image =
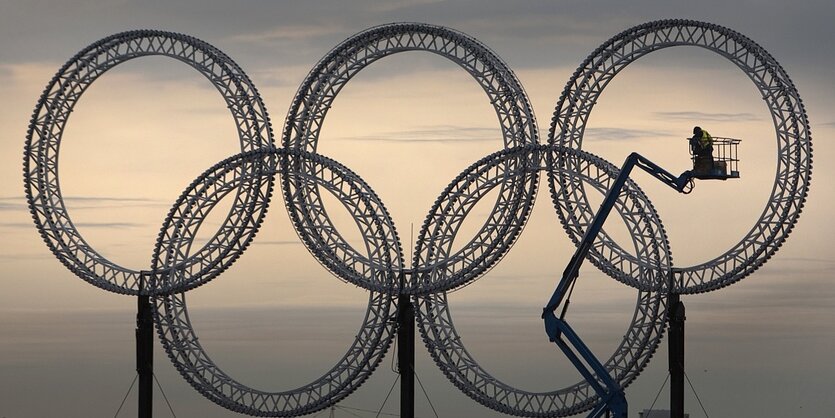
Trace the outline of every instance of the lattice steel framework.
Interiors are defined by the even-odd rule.
[[[595,243],[588,258],[604,272],[638,290],[638,301],[625,337],[604,365],[620,386],[629,385],[645,367],[664,334],[667,292],[700,293],[724,287],[750,274],[776,252],[796,222],[808,192],[811,167],[811,139],[805,111],[794,85],[773,57],[749,39],[729,29],[703,22],[668,20],[644,24],[622,32],[596,49],[573,74],[557,105],[546,146],[538,145],[536,119],[520,81],[498,56],[472,37],[443,27],[416,23],[397,23],[375,27],[359,33],[333,48],[308,74],[292,102],[283,131],[282,148],[275,149],[267,112],[252,82],[230,58],[207,43],[184,35],[155,31],[135,31],[113,35],[89,46],[68,61],[50,82],[37,104],[27,135],[24,160],[25,190],[36,226],[53,254],[76,275],[101,288],[121,294],[154,296],[158,334],[175,367],[202,395],[231,410],[258,416],[298,416],[328,408],[358,388],[381,362],[396,332],[397,298],[409,294],[417,307],[418,328],[431,355],[447,377],[466,394],[491,409],[520,416],[547,417],[571,415],[591,408],[600,400],[585,381],[546,393],[522,391],[492,377],[468,352],[454,326],[445,293],[480,278],[510,250],[529,218],[542,170],[546,173],[555,209],[571,239],[577,244],[594,216],[587,194],[591,189],[605,195],[620,170],[600,158],[580,150],[586,122],[603,89],[626,65],[653,51],[672,46],[693,45],[721,54],[743,70],[760,90],[773,118],[778,144],[778,166],[773,192],[759,221],[740,243],[708,263],[684,268],[680,281],[671,285],[667,279],[673,264],[668,240],[659,217],[646,195],[629,180],[615,207],[632,237],[633,254],[621,247],[604,232]],[[162,226],[149,270],[136,272],[106,260],[86,243],[69,218],[60,192],[57,163],[62,134],[71,111],[87,87],[109,69],[130,59],[150,55],[168,56],[183,61],[207,77],[223,96],[235,121],[242,152],[219,163],[198,177],[178,199]],[[315,153],[322,125],[338,93],[355,74],[380,58],[402,51],[428,51],[453,61],[470,74],[487,94],[500,124],[504,149],[479,160],[454,179],[432,206],[416,241],[411,270],[405,268],[402,246],[388,211],[369,185],[343,165]],[[267,392],[245,386],[218,368],[199,342],[188,315],[184,292],[216,277],[235,262],[254,238],[269,206],[275,174],[280,177],[285,204],[299,237],[314,257],[338,278],[370,290],[367,314],[350,348],[331,370],[307,385],[285,392]],[[365,247],[357,250],[337,231],[326,210],[321,190],[333,194],[354,218]],[[487,220],[474,237],[456,252],[452,247],[464,219],[483,197],[498,188],[497,198]],[[234,196],[232,207],[219,230],[201,248],[194,248],[194,237],[213,207],[226,196]]]
[[[64,128],[75,105],[89,86],[104,73],[120,63],[139,57],[157,55],[170,57],[184,62],[205,76],[222,95],[234,118],[242,152],[273,146],[271,126],[264,104],[252,82],[234,61],[218,49],[198,39],[176,33],[145,30],[115,34],[92,44],[71,58],[49,82],[36,106],[28,129],[24,155],[24,174],[25,192],[36,225],[48,247],[67,268],[86,281],[98,287],[117,293],[133,295],[183,290],[197,284],[190,281],[180,283],[174,288],[151,289],[144,285],[148,277],[157,272],[143,272],[123,267],[108,260],[88,245],[71,220],[62,197],[58,175],[58,157]],[[273,181],[266,178],[259,187],[239,190],[232,210],[216,236],[187,262],[193,280],[203,283],[219,274],[212,264],[222,258],[236,258],[248,244],[263,217],[263,205],[268,201]]]
[[[812,151],[809,124],[802,101],[793,83],[780,64],[762,47],[740,33],[718,25],[690,20],[661,20],[635,26],[609,39],[585,59],[568,82],[557,104],[549,132],[548,143],[580,149],[587,121],[593,108],[604,89],[621,70],[634,61],[654,51],[675,46],[697,46],[716,53],[732,62],[750,78],[766,103],[775,127],[778,153],[776,174],[772,192],[759,219],[740,242],[716,258],[698,265],[676,269],[681,272],[676,281],[675,292],[684,294],[708,292],[731,284],[749,275],[763,264],[778,250],[795,225],[805,202],[811,177]],[[559,212],[561,221],[572,240],[579,243],[587,221],[594,215],[594,206],[587,201],[583,186],[569,187],[565,179],[550,177],[549,182],[553,199],[566,203]],[[625,277],[625,271],[609,262],[602,251],[592,250],[589,260],[617,279]],[[624,252],[615,241],[607,237],[603,246],[605,251],[620,254]]]
[[[391,219],[374,192],[357,175],[333,160],[299,150],[273,149],[240,154],[219,163],[203,174],[180,196],[166,220],[154,253],[153,268],[163,270],[168,266],[179,265],[189,258],[188,247],[193,243],[198,227],[218,202],[234,190],[250,188],[249,183],[260,184],[264,178],[270,178],[279,170],[283,176],[301,177],[289,183],[321,187],[334,195],[357,220],[363,230],[368,258],[375,257],[372,269],[383,268],[382,272],[368,271],[369,277],[385,278],[389,291],[371,293],[365,318],[353,342],[344,356],[327,373],[308,384],[292,390],[277,392],[268,392],[251,388],[235,380],[216,365],[200,344],[188,315],[184,292],[155,297],[157,328],[165,350],[180,373],[195,389],[214,402],[231,410],[257,416],[296,416],[318,411],[336,403],[358,388],[378,365],[391,344],[396,325],[397,293],[390,291],[396,288],[397,276],[392,269],[398,253],[390,248],[389,238],[394,235]],[[276,167],[304,166],[308,170],[287,172]],[[183,270],[173,270],[172,274],[164,276],[169,280],[180,281],[176,276]],[[228,265],[222,264],[217,267],[223,269]]]
[[[549,175],[557,175],[570,180],[572,185],[583,183],[605,195],[620,170],[601,158],[578,150],[561,147],[526,146],[501,151],[484,158],[460,174],[435,203],[418,239],[418,243],[426,241],[429,248],[444,246],[437,251],[423,250],[431,256],[428,262],[432,266],[435,257],[446,257],[453,240],[437,238],[445,236],[437,231],[454,230],[478,200],[508,178],[524,178],[541,169]],[[447,377],[467,395],[491,409],[519,416],[542,417],[567,416],[589,409],[600,400],[585,380],[559,390],[538,393],[518,389],[499,380],[486,371],[465,348],[461,337],[454,327],[445,292],[438,292],[417,298],[417,314],[419,330],[432,357]],[[661,340],[666,326],[666,297],[669,283],[666,271],[671,262],[667,237],[659,217],[649,199],[631,179],[618,198],[616,209],[630,232],[638,259],[645,261],[629,273],[640,281],[638,298],[632,319],[623,339],[605,365],[610,374],[624,387],[631,383],[645,367]],[[527,214],[519,212],[513,221],[524,226]],[[625,260],[613,260],[614,265],[625,264]],[[532,155],[538,164],[530,165]],[[599,248],[604,243],[599,241],[594,246]]]
[[[349,80],[361,70],[380,58],[400,52],[417,50],[430,52],[446,58],[457,64],[471,75],[485,91],[498,117],[505,147],[538,143],[538,135],[534,113],[520,82],[509,68],[499,57],[480,42],[465,34],[443,27],[414,23],[395,23],[372,28],[354,35],[330,51],[311,71],[301,85],[290,108],[284,130],[283,143],[285,147],[315,152],[324,118],[337,95]],[[500,228],[499,224],[513,224],[509,221],[519,210],[528,211],[535,197],[536,181],[517,182],[511,177],[502,183],[497,202],[489,219],[475,238],[458,253],[455,258],[441,267],[412,264],[421,270],[442,268],[443,274],[433,275],[436,288],[451,288],[474,279],[484,272],[507,251],[521,229]],[[321,203],[318,189],[311,187],[300,187],[297,192],[291,194],[287,176],[284,181],[285,199],[294,221],[305,226],[296,229],[306,244],[314,241],[334,248],[330,252],[336,254],[344,252],[344,259],[362,260],[332,225]],[[369,283],[354,283],[371,290],[380,290],[386,285],[373,278]],[[317,255],[319,261],[340,277],[350,280],[331,264]],[[419,293],[412,279],[406,293]],[[305,206],[309,210],[300,212],[293,208]],[[307,218],[299,219],[296,213],[306,213]],[[397,264],[396,269],[402,269],[402,264]]]

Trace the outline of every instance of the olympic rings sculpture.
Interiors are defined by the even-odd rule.
[[[604,366],[624,388],[641,373],[662,339],[666,321],[666,293],[705,293],[739,281],[767,261],[787,238],[800,213],[808,191],[811,171],[811,137],[804,107],[788,75],[764,49],[739,33],[716,25],[686,20],[663,20],[636,26],[610,39],[590,55],[572,76],[557,104],[546,145],[539,145],[535,116],[523,87],[511,70],[495,53],[472,37],[444,27],[413,23],[397,23],[375,27],[354,35],[330,51],[305,78],[292,103],[282,134],[282,148],[275,147],[268,113],[252,82],[232,59],[205,42],[184,35],[157,31],[123,32],[98,41],[72,57],[49,83],[35,108],[24,151],[24,178],[26,194],[36,227],[55,256],[76,275],[98,287],[120,294],[153,296],[155,321],[162,344],[180,374],[205,397],[231,410],[258,416],[299,416],[328,408],[357,389],[381,362],[395,335],[399,295],[410,295],[416,304],[418,328],[432,357],[450,381],[470,397],[492,409],[519,416],[546,417],[571,415],[591,408],[600,400],[585,381],[546,393],[525,392],[495,379],[470,355],[454,327],[445,293],[477,280],[506,255],[524,227],[535,201],[540,175],[544,170],[557,213],[570,238],[577,244],[594,214],[588,202],[587,187],[605,194],[620,170],[609,162],[580,150],[586,121],[601,92],[620,70],[647,53],[671,46],[690,45],[703,47],[728,58],[751,78],[771,111],[777,134],[779,159],[774,189],[762,217],[738,245],[704,265],[675,269],[664,227],[649,198],[629,179],[615,207],[632,235],[634,254],[621,247],[603,232],[588,258],[605,273],[639,291],[636,309],[623,340]],[[60,192],[57,162],[62,134],[71,111],[87,87],[109,69],[130,59],[151,55],[168,56],[188,64],[207,77],[224,98],[236,122],[242,153],[220,162],[199,176],[178,198],[162,226],[149,271],[137,271],[112,263],[88,245],[71,221]],[[389,213],[371,187],[348,168],[316,152],[320,129],[335,97],[352,77],[372,62],[396,52],[424,50],[451,59],[474,77],[490,99],[502,129],[503,149],[473,164],[453,180],[436,201],[421,228],[412,256],[412,269],[405,269],[401,242]],[[299,237],[314,257],[335,276],[370,291],[367,315],[348,351],[327,374],[297,389],[272,393],[246,387],[218,368],[198,341],[187,312],[185,292],[210,281],[232,265],[254,239],[269,206],[276,175],[280,180],[285,204]],[[469,242],[453,253],[452,244],[465,217],[480,199],[496,188],[499,195],[486,222]],[[347,242],[331,222],[322,200],[322,189],[335,196],[354,217],[365,247],[358,249]],[[195,234],[217,202],[233,194],[232,208],[216,234],[201,248],[193,248]],[[680,271],[680,281],[667,280],[672,270]]]

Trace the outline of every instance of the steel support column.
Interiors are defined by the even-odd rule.
[[[138,418],[152,418],[153,392],[153,322],[152,309],[149,296],[145,296],[138,296],[136,335],[136,370],[138,374],[139,385],[138,388]]]
[[[685,308],[678,293],[670,293],[668,301],[669,303],[669,364],[670,380],[671,384],[670,389],[670,402],[671,418],[684,418],[684,375],[685,337],[684,333],[685,315]]]
[[[400,376],[400,416],[404,418],[414,418],[415,388],[414,383],[414,367],[415,351],[414,347],[415,323],[415,311],[409,295],[399,295],[398,331],[398,360]]]

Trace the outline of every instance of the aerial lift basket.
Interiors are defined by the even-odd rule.
[[[720,137],[712,137],[713,143],[713,161],[698,160],[690,148],[691,158],[693,162],[693,177],[695,178],[708,180],[713,179],[723,180],[740,177],[738,166],[739,161],[738,154],[738,146],[741,140],[739,139]]]

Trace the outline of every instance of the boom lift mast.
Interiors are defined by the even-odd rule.
[[[607,413],[616,418],[627,418],[627,403],[623,389],[610,375],[603,365],[574,331],[565,319],[569,301],[565,298],[577,278],[579,270],[592,245],[614,205],[634,167],[639,167],[657,179],[681,193],[688,193],[693,189],[692,181],[695,176],[692,171],[686,171],[677,177],[637,153],[631,153],[625,161],[618,176],[609,191],[564,271],[562,278],[543,311],[545,329],[550,341],[555,342],[602,400],[594,407],[588,417],[600,417]],[[562,305],[561,315],[556,317],[556,311]]]

